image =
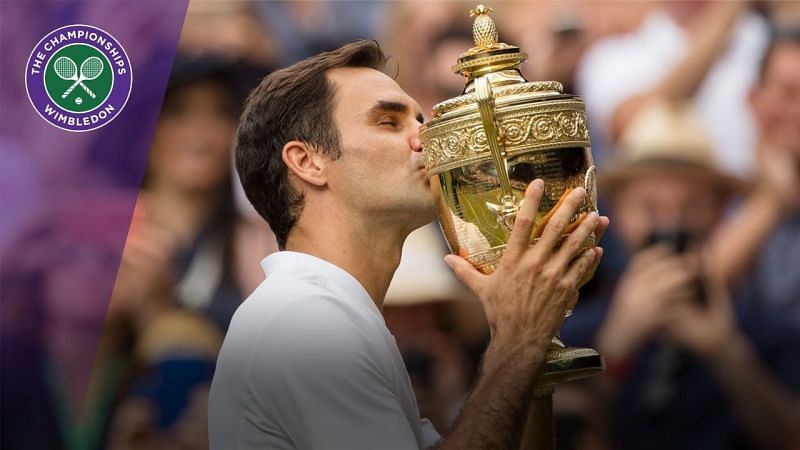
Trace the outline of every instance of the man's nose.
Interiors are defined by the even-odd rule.
[[[422,150],[421,140],[420,140],[418,131],[415,131],[413,136],[411,137],[410,144],[412,151],[417,152],[421,152]]]

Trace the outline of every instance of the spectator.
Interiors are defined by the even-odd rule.
[[[757,151],[760,167],[758,183],[752,194],[716,238],[715,252],[731,282],[740,285],[749,280],[753,301],[759,301],[790,318],[800,327],[800,245],[800,29],[788,28],[776,31],[763,59],[759,79],[750,94],[750,107],[759,129]]]
[[[204,313],[224,330],[243,295],[231,272],[232,236],[237,217],[233,202],[231,178],[231,155],[237,116],[237,88],[244,85],[235,78],[243,73],[229,64],[209,57],[176,60],[154,139],[125,257],[149,259],[143,266],[160,267],[159,273],[173,277],[174,289],[170,294],[183,307]]]
[[[139,372],[130,384],[125,396],[117,408],[109,432],[107,447],[112,450],[161,449],[201,450],[208,448],[206,407],[209,387],[213,374],[214,362],[222,341],[222,336],[218,329],[204,318],[172,307],[163,312],[144,327],[135,349],[135,359]]]
[[[663,2],[661,7],[653,10],[633,33],[601,40],[588,50],[577,73],[577,92],[585,99],[593,133],[592,138],[598,162],[604,163],[613,145],[633,119],[654,99],[665,98],[671,101],[693,101],[714,144],[713,148],[717,163],[725,171],[742,176],[748,176],[755,166],[752,151],[755,136],[753,124],[747,113],[747,92],[756,76],[758,60],[768,39],[768,24],[763,17],[747,10],[748,2]]]
[[[747,448],[779,449],[796,447],[800,441],[795,424],[800,420],[800,366],[796,347],[799,331],[753,303],[732,302],[721,279],[715,258],[703,254],[728,202],[740,184],[714,167],[710,141],[695,116],[686,107],[656,102],[633,122],[621,140],[616,171],[608,173],[603,190],[610,192],[617,231],[631,257],[619,281],[599,298],[579,303],[574,315],[561,330],[566,341],[579,345],[594,344],[606,358],[615,391],[612,419],[614,436],[623,449],[696,448],[712,449]]]

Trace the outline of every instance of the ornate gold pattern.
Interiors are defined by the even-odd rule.
[[[496,97],[500,97],[523,94],[554,91],[559,93],[563,93],[563,85],[556,81],[544,81],[540,82],[532,82],[522,83],[506,86],[493,87]],[[469,93],[440,102],[433,107],[433,117],[437,118],[443,114],[454,110],[460,107],[476,103],[476,99],[474,93]]]
[[[573,147],[590,147],[590,142],[586,117],[579,102],[565,101],[566,102],[528,105],[519,109],[498,113],[497,122],[499,130],[506,153],[509,157],[521,152],[544,148]],[[459,121],[455,120],[425,128],[420,135],[424,151],[424,155],[429,175],[434,175],[461,165],[492,158],[480,116],[476,114]]]
[[[548,360],[582,356],[590,356],[598,354],[595,350],[587,348],[559,348],[557,349],[552,349],[547,351],[546,356]]]
[[[527,59],[527,53],[515,52],[480,57],[475,59],[461,60],[455,65],[451,67],[452,72],[461,73],[467,72],[471,75],[476,75],[482,68],[491,70],[496,68],[492,65],[495,65],[497,70],[512,68]],[[504,44],[496,44],[499,46]]]
[[[504,252],[506,245],[501,245],[482,252],[469,255],[466,259],[469,262],[479,270],[483,272],[485,271],[483,269],[489,268],[486,266],[491,266],[492,271],[494,270],[494,266],[498,263]]]

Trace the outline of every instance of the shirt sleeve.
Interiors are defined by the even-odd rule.
[[[439,435],[437,431],[431,422],[427,418],[423,418],[421,422],[423,437],[423,441],[422,448],[426,449],[430,449],[436,446],[443,438]]]
[[[284,431],[297,449],[415,449],[421,446],[393,388],[393,381],[376,359],[366,330],[361,330],[333,303],[318,299],[310,307],[287,310],[279,314],[258,337],[258,348],[248,374],[249,391],[253,393],[256,406]]]

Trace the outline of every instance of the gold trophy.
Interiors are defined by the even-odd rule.
[[[465,258],[483,273],[494,272],[504,251],[527,185],[537,177],[545,180],[545,191],[538,212],[534,229],[539,230],[559,202],[571,189],[581,186],[587,190],[587,198],[572,222],[591,211],[596,211],[596,184],[584,104],[578,96],[563,93],[562,84],[553,81],[529,82],[520,74],[519,66],[528,56],[517,47],[498,42],[496,26],[488,14],[493,9],[480,5],[469,13],[475,19],[473,27],[474,47],[462,54],[451,70],[464,76],[466,85],[462,94],[433,106],[433,119],[423,126],[420,135],[427,169],[433,190],[439,190],[439,210],[441,227],[452,252]],[[556,335],[546,356],[547,366],[536,387],[545,390],[556,383],[587,377],[604,369],[602,357],[592,348],[567,348]],[[590,235],[583,247],[587,249],[595,246],[595,237]],[[531,240],[534,245],[538,238],[534,230]]]

